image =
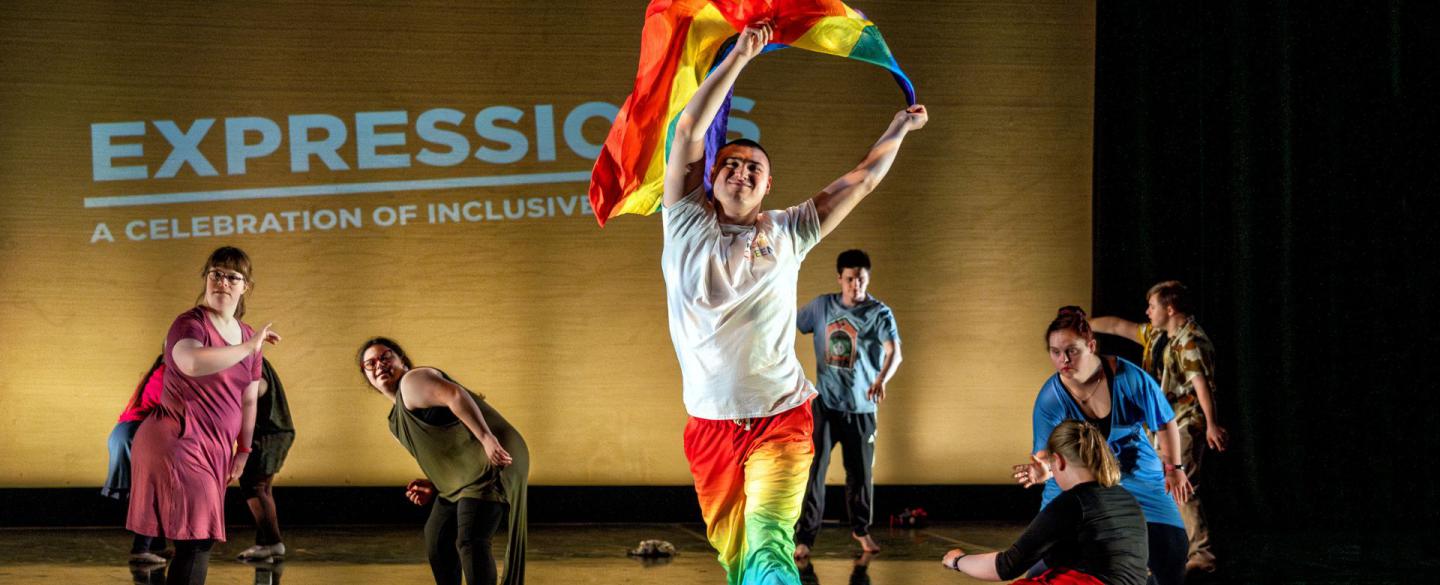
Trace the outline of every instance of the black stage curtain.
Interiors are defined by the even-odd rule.
[[[1198,302],[1197,318],[1217,345],[1220,412],[1233,437],[1232,451],[1206,459],[1208,479],[1201,489],[1218,529],[1329,529],[1363,531],[1415,528],[1440,519],[1436,483],[1440,341],[1434,287],[1437,281],[1436,197],[1440,197],[1436,125],[1437,20],[1426,2],[1382,1],[1363,2],[1103,2],[1098,3],[1094,167],[1094,311],[1143,321],[1144,293],[1154,282],[1174,278],[1188,283]],[[1104,350],[1133,355],[1135,345],[1105,339]]]

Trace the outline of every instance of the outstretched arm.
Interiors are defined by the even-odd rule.
[[[739,36],[733,49],[699,87],[679,116],[676,125],[665,170],[663,204],[670,207],[701,184],[704,178],[705,135],[741,71],[769,42],[772,32],[769,23],[760,23],[746,28]]]
[[[964,573],[976,579],[984,581],[998,581],[1002,580],[996,568],[996,558],[999,553],[993,552],[978,554],[968,554],[959,548],[950,550],[942,559],[942,564],[948,569]]]
[[[928,113],[923,105],[915,105],[899,112],[885,132],[871,148],[864,159],[853,169],[834,181],[813,198],[819,218],[822,238],[840,224],[863,198],[876,188],[888,171],[898,153],[899,147],[908,133],[924,126],[928,120]]]
[[[1091,318],[1090,323],[1092,328],[1095,332],[1123,337],[1130,340],[1143,343],[1140,333],[1140,325],[1119,317],[1102,316]]]
[[[1053,472],[1045,461],[1050,456],[1048,451],[1042,450],[1032,454],[1030,462],[1023,464],[1012,466],[1012,476],[1018,484],[1025,488],[1043,484],[1053,477]]]
[[[212,347],[207,347],[197,339],[187,338],[177,341],[171,349],[171,356],[178,371],[188,377],[199,377],[214,374],[234,366],[252,353],[260,352],[264,342],[274,344],[280,342],[280,336],[270,328],[272,324],[268,324],[244,343],[235,345]]]

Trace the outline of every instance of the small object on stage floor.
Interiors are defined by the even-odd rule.
[[[908,528],[922,528],[927,524],[928,514],[923,508],[905,508],[898,514],[890,515],[890,525],[893,529],[895,527]]]
[[[677,553],[674,545],[666,541],[654,539],[640,541],[638,547],[627,551],[627,555],[641,561],[645,567],[650,567],[669,564]]]
[[[627,554],[631,556],[646,558],[664,558],[673,557],[676,553],[676,548],[672,543],[661,540],[652,539],[640,541],[638,548],[629,550]]]

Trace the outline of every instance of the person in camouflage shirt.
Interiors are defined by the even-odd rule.
[[[1181,465],[1195,486],[1200,484],[1200,465],[1207,446],[1223,452],[1228,442],[1228,433],[1219,423],[1214,398],[1214,347],[1207,335],[1194,319],[1187,288],[1181,282],[1171,280],[1156,284],[1147,293],[1147,323],[1139,324],[1117,317],[1097,317],[1091,321],[1095,331],[1134,340],[1144,347],[1142,367],[1156,377],[1175,413],[1175,420],[1181,432]],[[1202,504],[1198,493],[1180,508],[1190,539],[1189,570],[1214,571],[1215,563]]]

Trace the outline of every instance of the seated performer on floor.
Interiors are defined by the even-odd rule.
[[[1142,585],[1147,579],[1147,530],[1145,517],[1134,497],[1119,485],[1121,473],[1107,442],[1095,426],[1087,422],[1068,420],[1059,424],[1050,435],[1045,450],[1049,456],[1040,463],[1049,469],[1062,492],[1041,511],[1014,544],[1001,553],[967,554],[961,549],[950,550],[942,560],[944,566],[981,580],[994,581],[1015,579],[1042,559],[1048,569],[1037,577],[1015,581],[1023,584]]]

